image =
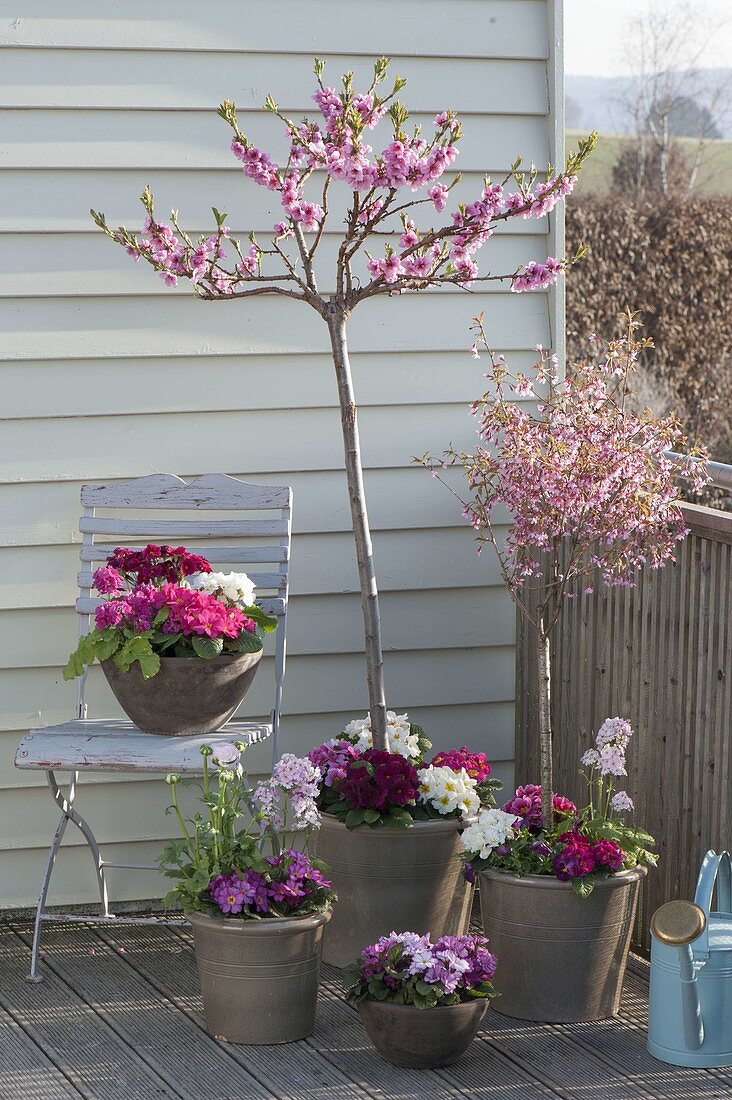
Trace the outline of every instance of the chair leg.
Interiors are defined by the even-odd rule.
[[[31,956],[31,966],[25,981],[36,984],[44,980],[43,975],[39,974],[38,969],[41,941],[42,918],[44,913],[50,880],[58,851],[69,819],[66,815],[62,814],[54,835],[46,862],[39,897],[35,920]]]
[[[54,800],[61,810],[62,814],[54,835],[45,865],[36,914],[31,954],[31,967],[26,979],[30,983],[41,983],[44,979],[38,971],[41,942],[41,933],[50,881],[58,852],[67,826],[70,821],[78,828],[84,837],[93,857],[101,905],[101,917],[111,917],[105,868],[96,839],[88,823],[74,808],[74,803],[79,772],[73,772],[66,794],[61,790],[52,771],[47,771],[47,780]]]
[[[111,917],[105,867],[96,839],[90,826],[74,807],[74,802],[78,777],[78,772],[73,773],[72,779],[69,785],[68,794],[64,795],[57,783],[53,772],[49,771],[47,777],[54,799],[67,819],[73,822],[83,835],[91,852],[94,864],[101,905],[101,917]]]

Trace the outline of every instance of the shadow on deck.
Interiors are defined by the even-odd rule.
[[[647,967],[642,960],[632,959],[619,1018],[598,1024],[542,1025],[509,1020],[489,1009],[484,1030],[461,1062],[445,1070],[424,1072],[399,1070],[381,1061],[368,1042],[355,1011],[343,1003],[340,972],[325,967],[315,1033],[308,1040],[280,1047],[239,1047],[216,1042],[204,1032],[191,938],[186,929],[123,925],[114,929],[85,926],[46,927],[43,984],[26,984],[31,929],[25,924],[0,926],[0,1100],[154,1100],[427,1100],[466,1098],[501,1100],[539,1100],[557,1097],[575,1100],[632,1100],[636,1098],[715,1100],[732,1097],[732,1070],[682,1070],[653,1060],[646,1052]]]

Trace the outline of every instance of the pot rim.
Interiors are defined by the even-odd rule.
[[[572,881],[560,881],[555,876],[530,874],[519,877],[506,871],[495,869],[487,869],[476,872],[478,877],[482,876],[498,880],[510,880],[516,887],[547,889],[560,889],[572,891]],[[636,867],[617,872],[601,879],[594,880],[594,890],[612,888],[615,883],[626,884],[635,881],[640,881],[648,872],[648,868],[638,864]]]
[[[183,666],[190,661],[196,661],[205,665],[215,667],[225,665],[245,659],[251,661],[252,658],[261,659],[263,652],[263,648],[257,651],[231,654],[221,654],[215,658],[206,659],[195,654],[188,657],[172,657],[160,656],[161,665],[172,666]],[[125,672],[117,667],[112,656],[100,662],[102,668],[113,666],[121,675]],[[135,669],[133,664],[127,672]]]
[[[348,830],[344,822],[340,821],[336,816],[325,811],[321,811],[320,818],[320,829],[326,821],[332,827],[363,836],[370,835],[376,837],[387,836],[391,837],[420,832],[454,831],[469,824],[469,820],[454,818],[444,820],[436,819],[425,821],[414,821],[411,826],[397,829],[391,829],[384,826],[375,828],[364,824],[358,826],[354,829]]]
[[[438,1005],[423,1009],[415,1005],[401,1005],[389,1000],[383,1001],[370,997],[360,999],[355,1007],[360,1008],[363,1003],[373,1004],[389,1010],[408,1010],[421,1016],[441,1010],[472,1009],[479,1007],[486,1009],[490,1006],[490,998],[474,998],[451,1005]]]
[[[185,918],[193,925],[199,924],[210,929],[215,928],[228,935],[279,935],[311,928],[316,928],[327,923],[332,918],[332,908],[330,905],[325,911],[305,914],[299,917],[274,917],[257,919],[213,918],[202,912],[193,912]]]

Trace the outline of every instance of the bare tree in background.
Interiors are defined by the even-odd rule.
[[[725,75],[716,80],[699,65],[715,36],[730,17],[721,18],[705,3],[689,1],[675,6],[647,0],[644,9],[628,23],[626,54],[635,77],[624,106],[632,121],[636,138],[616,165],[616,182],[634,185],[638,194],[648,189],[669,197],[671,193],[691,192],[698,181],[699,171],[710,141],[720,136],[720,118],[730,91],[730,79]],[[686,138],[683,144],[677,140],[682,136]]]

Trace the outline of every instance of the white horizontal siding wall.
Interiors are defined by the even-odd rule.
[[[70,717],[75,689],[59,676],[75,634],[73,603],[80,483],[170,470],[183,476],[219,471],[294,487],[293,597],[284,730],[285,747],[302,752],[366,708],[360,613],[334,384],[322,321],[302,305],[271,300],[212,306],[164,289],[156,274],[132,263],[93,228],[87,208],[104,209],[112,224],[140,225],[139,192],[150,182],[162,212],[175,204],[189,229],[209,229],[211,204],[229,211],[232,229],[267,231],[279,214],[270,194],[243,180],[214,107],[225,97],[237,100],[245,132],[266,147],[281,140],[280,127],[258,109],[270,89],[289,113],[310,110],[312,53],[327,59],[330,79],[351,67],[363,76],[373,57],[386,52],[409,82],[404,99],[425,122],[446,105],[462,113],[466,133],[460,156],[463,197],[478,192],[481,172],[504,173],[518,152],[541,166],[559,153],[554,94],[556,10],[551,0],[369,0],[360,6],[329,0],[216,4],[69,1],[62,14],[51,0],[0,6],[0,128],[0,328],[3,334],[0,368],[0,907],[31,905],[55,814],[42,776],[12,770],[14,747],[25,729]],[[510,778],[513,749],[513,617],[491,556],[479,557],[450,496],[410,462],[412,455],[473,439],[466,404],[481,392],[482,366],[466,353],[470,318],[483,308],[492,342],[525,368],[535,345],[557,339],[558,299],[493,290],[472,295],[450,292],[366,303],[354,315],[351,332],[370,508],[381,587],[389,699],[427,727],[437,746],[466,743],[489,753],[502,777]],[[153,857],[169,828],[162,782],[113,777],[84,782],[80,803],[116,859]],[[503,271],[554,250],[559,225],[523,222],[506,226],[484,250],[484,264]],[[81,902],[94,898],[89,859],[69,833],[52,902]],[[152,897],[160,887],[153,875],[119,873],[114,887],[121,899]],[[246,705],[252,715],[268,710],[272,666],[266,660]],[[91,714],[115,713],[97,669],[90,677]],[[321,250],[324,273],[335,255],[336,237],[326,236]],[[266,753],[255,750],[252,767],[266,767]]]

